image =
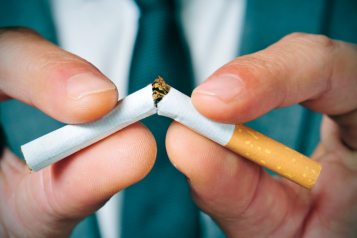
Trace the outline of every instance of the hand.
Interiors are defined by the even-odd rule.
[[[14,155],[9,149],[5,149],[0,159],[0,237],[67,237],[78,222],[98,209],[113,195],[128,186],[139,181],[149,172],[153,165],[156,157],[156,144],[152,135],[145,126],[140,123],[136,123],[76,153],[61,161],[38,172],[30,174],[25,163]],[[0,30],[0,98],[4,100],[10,98],[14,98],[38,108],[57,120],[67,123],[78,123],[91,121],[101,117],[115,107],[118,99],[118,93],[114,84],[101,73],[94,66],[82,59],[61,49],[44,39],[34,31],[24,28],[10,28]]]
[[[196,109],[205,116],[213,120],[226,123],[237,124],[252,120],[274,109],[299,103],[312,110],[325,114],[321,129],[321,141],[312,157],[323,165],[319,179],[311,190],[307,190],[283,178],[272,177],[259,166],[205,138],[177,123],[173,123],[169,129],[166,141],[168,154],[173,164],[188,177],[192,198],[200,208],[214,219],[228,237],[355,237],[357,233],[357,132],[357,49],[356,45],[329,39],[323,36],[297,33],[289,35],[270,47],[254,54],[238,58],[219,69],[202,84],[195,89],[192,95],[192,101]]]

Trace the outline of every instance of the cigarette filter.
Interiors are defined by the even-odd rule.
[[[152,86],[148,84],[148,86],[120,100],[115,108],[109,113],[103,117],[95,121],[87,123],[75,125],[68,125],[21,146],[21,150],[30,169],[36,171],[38,171],[96,142],[131,124],[156,113],[156,108],[154,107],[152,95]]]
[[[158,105],[158,114],[172,118],[177,121],[204,136],[258,164],[306,188],[311,188],[316,181],[321,170],[321,164],[270,138],[244,125],[233,125],[218,123],[204,117],[196,111],[189,97],[176,90],[172,87],[169,92]]]
[[[321,170],[321,164],[278,142],[246,126],[242,124],[240,125],[236,125],[232,136],[229,142],[224,146],[227,148],[268,169],[302,186],[306,188],[311,188],[317,180]]]

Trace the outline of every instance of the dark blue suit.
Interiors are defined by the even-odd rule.
[[[261,50],[274,43],[287,34],[294,32],[302,32],[326,35],[331,38],[350,42],[357,43],[357,0],[296,0],[292,1],[280,0],[247,0],[247,9],[241,49],[241,54],[248,54]],[[319,141],[319,130],[321,115],[310,111],[298,105],[275,110],[254,121],[246,124],[251,127],[309,156]],[[54,120],[36,109],[17,101],[13,100],[1,104],[1,122],[4,128],[9,146],[21,158],[20,145],[25,143],[62,126],[63,124]],[[34,29],[51,41],[56,43],[56,33],[51,16],[48,2],[44,0],[0,0],[0,27],[13,26],[26,26]],[[95,220],[95,216],[91,216],[79,225],[72,237],[100,237],[96,226],[91,225]],[[272,122],[275,126],[271,127]]]

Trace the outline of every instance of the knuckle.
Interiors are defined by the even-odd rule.
[[[22,39],[26,37],[33,36],[37,37],[41,37],[39,33],[34,30],[30,28],[24,27],[6,27],[0,29],[0,41],[8,40],[13,41],[13,40]]]
[[[226,71],[235,72],[240,75],[240,74],[244,74],[244,78],[249,78],[249,83],[253,85],[265,85],[265,87],[269,88],[273,91],[280,90],[281,84],[276,83],[280,78],[279,76],[288,63],[285,59],[276,55],[266,54],[262,52],[258,52],[250,55],[246,55],[238,58],[232,61],[221,68],[222,71]]]
[[[334,51],[337,45],[335,41],[323,35],[310,34],[304,33],[292,33],[282,39],[294,42],[297,44],[308,47],[308,48],[317,50],[321,55],[326,56]]]
[[[251,54],[253,55],[248,55],[237,58],[237,59],[230,62],[221,68],[223,68],[223,69],[227,68],[236,69],[237,71],[244,70],[248,72],[252,75],[259,75],[263,72],[270,74],[272,74],[272,70],[271,72],[269,65],[270,65],[269,59],[265,58],[266,57],[261,57],[261,55],[255,54]]]
[[[310,37],[310,41],[314,44],[321,47],[328,49],[333,49],[335,45],[335,41],[323,35],[309,35]]]
[[[43,52],[42,51],[40,55],[38,55],[36,65],[38,65],[41,69],[41,71],[56,71],[60,70],[60,72],[62,68],[67,69],[69,68],[67,67],[80,67],[84,65],[84,61],[80,59],[80,58],[70,54],[71,53],[65,54],[62,52],[58,52],[62,50],[52,49],[54,50],[48,50]]]
[[[86,72],[96,72],[96,69],[93,65],[79,57],[54,46],[52,46],[45,50],[34,52],[29,60],[26,65],[27,71],[30,72],[44,74],[64,80],[73,75]]]
[[[295,33],[291,33],[284,37],[283,39],[290,39],[288,40],[293,39],[301,39],[307,36],[308,35],[307,33],[299,32],[293,32]]]

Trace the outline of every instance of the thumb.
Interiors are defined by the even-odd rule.
[[[192,95],[192,101],[196,109],[205,116],[213,120],[227,123],[238,124],[253,120],[274,109],[300,103],[312,110],[330,115],[337,115],[346,113],[353,110],[357,107],[357,102],[353,96],[357,89],[357,49],[356,45],[330,39],[321,35],[314,35],[295,33],[285,37],[266,49],[256,53],[237,58],[219,69],[202,84],[195,89]]]
[[[107,78],[96,68],[88,62],[77,56],[63,50],[48,41],[32,30],[25,28],[8,28],[0,30],[0,98],[11,97],[38,108],[50,116],[60,121],[67,123],[81,123],[86,122],[100,118],[114,108],[118,99],[118,93],[114,84]]]

